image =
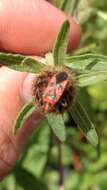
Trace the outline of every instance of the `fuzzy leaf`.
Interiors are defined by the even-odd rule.
[[[8,67],[15,70],[25,72],[37,73],[41,71],[44,67],[44,65],[35,60],[35,59],[23,56],[24,55],[14,54],[4,53],[0,53],[0,64]]]
[[[52,1],[55,6],[64,12],[68,15],[70,15],[70,16],[74,14],[72,13],[74,13],[76,8],[79,1],[80,0],[54,0]]]
[[[22,108],[17,117],[14,124],[13,129],[13,133],[15,134],[22,128],[24,123],[26,120],[27,119],[31,116],[34,111],[36,111],[37,108],[34,106],[33,102],[30,102],[28,103]]]
[[[61,114],[60,114],[48,113],[50,114],[46,114],[46,118],[49,125],[54,133],[58,139],[62,142],[66,140],[66,131],[63,119]]]
[[[71,113],[72,117],[79,128],[84,134],[89,142],[95,147],[97,147],[98,143],[98,138],[94,125],[91,121],[86,111],[82,105],[78,102],[77,101],[71,110],[70,111],[70,115]]]
[[[72,69],[85,70],[83,69],[88,70],[107,70],[107,56],[96,54],[85,54],[83,55],[74,56],[70,55],[72,56],[68,55],[66,57],[66,61],[65,65]]]
[[[53,54],[51,53],[47,53],[45,56],[45,64],[50,66],[54,66],[54,61]]]
[[[61,6],[64,0],[52,0],[52,2],[56,7],[60,9]]]
[[[79,1],[80,0],[71,0],[73,1],[69,0],[63,0],[59,8],[63,11],[68,15],[70,15],[70,16],[74,14],[72,13],[74,13],[76,8]]]
[[[25,56],[18,54],[14,54],[8,53],[0,52],[0,64],[7,65],[5,64],[9,65],[7,64],[14,64],[12,63],[17,64],[18,64],[22,62],[25,58]]]
[[[63,24],[59,33],[58,34],[54,47],[53,52],[53,54],[55,65],[63,65],[65,62],[65,58],[67,50],[69,37],[69,33],[70,25],[68,20],[66,20]]]
[[[84,87],[89,85],[93,85],[94,84],[102,81],[107,80],[107,70],[102,70],[104,71],[90,71],[86,73],[78,75],[77,78],[77,82],[78,80],[77,85],[80,87]]]

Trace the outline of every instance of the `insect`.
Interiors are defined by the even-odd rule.
[[[48,84],[45,90],[43,97],[44,107],[44,111],[48,112],[49,110],[50,112],[51,108],[55,106],[62,96],[67,86],[69,81],[68,79],[68,75],[64,72],[59,72],[61,73],[55,74],[53,75],[48,83]]]

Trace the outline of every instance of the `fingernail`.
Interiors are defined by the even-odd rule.
[[[21,87],[20,91],[20,95],[22,99],[22,100],[24,103],[32,99],[32,87],[33,81],[36,76],[35,74],[28,74],[24,80]]]

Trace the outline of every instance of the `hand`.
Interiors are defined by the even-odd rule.
[[[36,55],[40,56],[44,53],[49,52],[52,48],[56,35],[58,32],[62,23],[67,17],[66,15],[46,1],[42,0],[0,0],[0,39],[1,37],[0,46],[1,50],[10,52],[21,53],[29,55]],[[39,121],[41,117],[40,113],[36,113],[26,122],[25,126],[21,132],[15,138],[12,134],[12,125],[19,111],[23,105],[26,99],[28,99],[30,95],[30,86],[31,88],[32,75],[11,70],[6,67],[1,67],[0,70],[0,179],[2,180],[9,172],[14,165],[21,151],[23,146]],[[75,20],[74,18],[68,17],[72,27],[70,34],[70,39],[69,44],[70,50],[76,47],[80,39],[80,35],[81,33],[79,24]]]

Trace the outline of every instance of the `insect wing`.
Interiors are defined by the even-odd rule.
[[[53,106],[56,104],[62,95],[68,83],[68,80],[67,79],[63,81],[62,81],[59,83],[56,82],[56,75],[54,75],[49,82],[45,92],[44,95],[44,100],[43,98],[44,102],[46,102],[52,105]]]
[[[58,102],[58,101],[61,97],[68,83],[68,80],[66,80],[62,81],[62,82],[57,84],[56,87],[56,91],[57,97],[56,98],[56,102]]]
[[[56,76],[54,75],[49,82],[46,89],[44,93],[43,100],[45,102],[49,103],[54,106],[56,102]]]

